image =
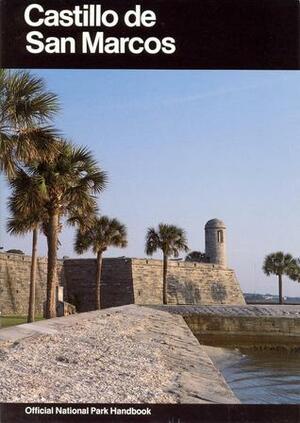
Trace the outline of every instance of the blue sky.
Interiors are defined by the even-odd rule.
[[[236,271],[243,290],[249,291],[278,293],[276,277],[265,277],[260,269],[266,253],[281,250],[300,256],[300,174],[299,170],[300,134],[300,74],[296,72],[236,71],[95,71],[44,70],[33,72],[45,78],[48,88],[57,93],[61,99],[62,111],[56,121],[56,126],[62,130],[66,137],[93,150],[100,164],[109,173],[109,186],[99,200],[102,213],[117,217],[128,226],[129,246],[124,250],[109,250],[108,255],[144,257],[144,241],[146,228],[161,222],[174,223],[186,229],[191,249],[204,250],[204,223],[215,216],[224,220],[228,228],[228,262]],[[6,214],[4,200],[2,204],[2,244],[6,250],[17,246],[30,254],[30,240],[26,238],[10,238],[5,233],[4,223]],[[72,249],[73,231],[68,229],[62,233],[59,255],[75,256]],[[283,294],[300,295],[300,284],[286,280]],[[46,255],[46,242],[40,239],[40,255]],[[2,178],[4,199],[8,193]]]

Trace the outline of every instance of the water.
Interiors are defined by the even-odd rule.
[[[211,357],[222,373],[231,388],[242,403],[255,404],[300,404],[300,353],[266,352],[243,352],[236,350],[222,349],[222,354],[212,355]]]

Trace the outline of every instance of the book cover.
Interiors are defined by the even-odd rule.
[[[1,215],[0,246],[0,422],[201,422],[298,422],[300,418],[300,286],[298,177],[299,135],[299,1],[289,0],[162,0],[142,1],[0,0],[0,126]]]

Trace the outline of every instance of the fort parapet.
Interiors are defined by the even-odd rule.
[[[245,304],[242,292],[233,270],[215,264],[175,261],[170,260],[168,264],[168,304],[214,305],[219,304],[235,305]],[[101,306],[106,308],[128,304],[162,304],[162,260],[126,258],[108,258],[103,260],[103,266],[101,282]],[[0,253],[0,310],[3,315],[27,313],[29,293],[30,257],[16,254]],[[65,300],[76,306],[78,311],[89,311],[95,309],[95,283],[96,259],[67,259],[58,263],[59,282],[64,288]],[[45,258],[39,258],[38,263],[36,290],[36,313],[41,314],[46,294],[46,272],[47,262]]]
[[[242,292],[233,270],[212,264],[175,261],[169,261],[167,278],[168,286],[168,304],[245,304]],[[140,304],[162,304],[162,285],[163,273],[161,260],[126,258],[108,258],[103,260],[103,266],[101,282],[101,307],[113,307],[131,303]],[[69,259],[64,262],[65,286],[69,302],[75,302],[79,311],[94,310],[96,262],[94,259]]]

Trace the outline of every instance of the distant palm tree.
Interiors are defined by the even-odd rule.
[[[158,230],[152,227],[148,228],[146,236],[146,249],[145,247],[146,254],[152,256],[157,250],[162,250],[163,254],[163,304],[167,304],[167,278],[168,258],[172,256],[178,257],[180,251],[188,252],[187,239],[184,230],[176,226],[162,223],[158,225]]]
[[[186,256],[185,261],[190,262],[198,262],[200,263],[207,262],[206,254],[199,251],[192,251]]]
[[[101,283],[102,257],[103,253],[111,246],[121,248],[125,248],[127,245],[127,232],[126,227],[115,218],[111,219],[106,216],[94,218],[93,222],[85,228],[80,228],[77,230],[74,247],[75,250],[79,255],[91,248],[97,256],[96,287],[96,308],[98,311],[101,307],[100,291]]]
[[[282,279],[283,275],[290,276],[294,272],[297,267],[297,260],[293,258],[291,254],[285,254],[282,252],[276,252],[266,256],[264,261],[263,268],[264,273],[268,276],[274,274],[278,276],[279,294],[279,304],[283,304],[282,285]]]

